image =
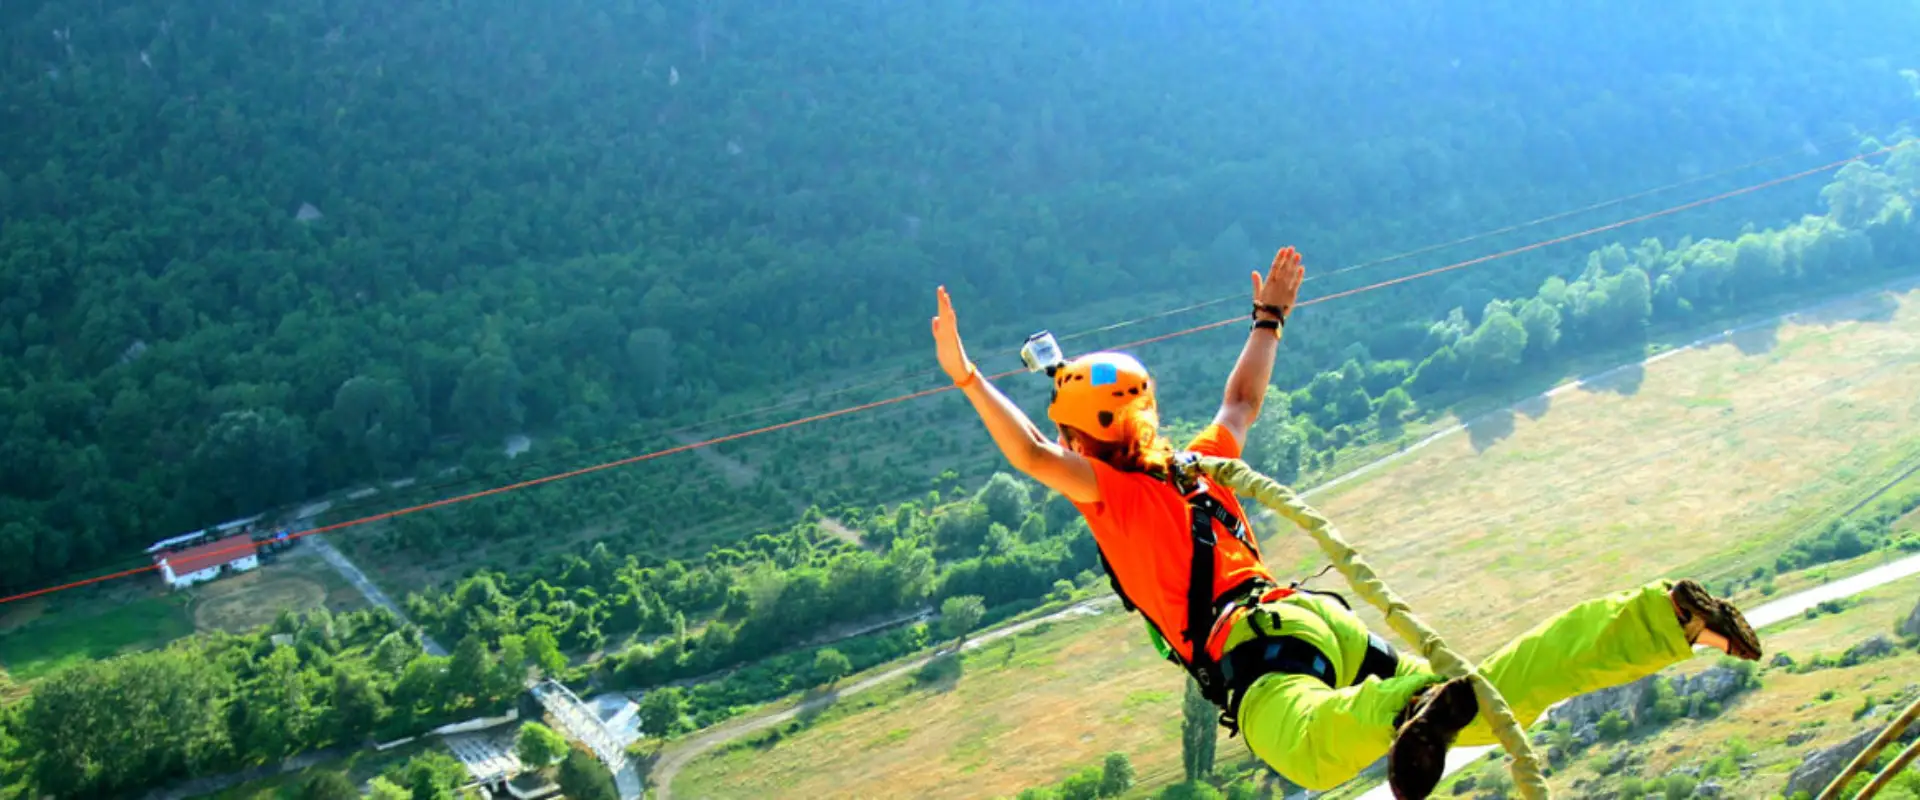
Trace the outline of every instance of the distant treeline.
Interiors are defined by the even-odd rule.
[[[1855,21],[1806,3],[1639,4],[1630,15],[1564,3],[1350,2],[1333,11],[1291,4],[1017,4],[931,8],[866,0],[720,5],[682,0],[229,5],[41,0],[0,7],[0,324],[0,592],[121,561],[158,538],[374,480],[497,466],[500,440],[516,432],[587,448],[811,390],[830,378],[919,352],[931,286],[953,285],[980,330],[1101,324],[1240,289],[1279,243],[1299,245],[1322,271],[1696,177],[1687,187],[1430,254],[1463,258],[1614,219],[1830,158],[1856,130],[1879,131],[1914,111],[1902,81],[1876,55],[1906,55],[1920,10],[1901,4]],[[1314,331],[1285,347],[1280,379],[1293,386],[1367,348],[1383,361],[1408,358],[1430,317],[1532,291],[1546,273],[1573,279],[1581,265],[1547,252],[1504,260],[1417,291],[1366,294],[1313,312]],[[1645,225],[1650,234],[1710,233],[1788,220],[1804,196],[1780,190]],[[671,508],[631,524],[669,536],[709,489],[657,472],[645,488],[586,509]],[[1513,338],[1498,325],[1461,363],[1490,377]],[[728,493],[719,512],[795,516],[786,502]],[[848,487],[811,473],[777,477],[808,493]],[[1325,288],[1355,285],[1404,265],[1345,277]]]

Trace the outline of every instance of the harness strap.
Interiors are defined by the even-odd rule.
[[[1363,660],[1355,683],[1363,682],[1369,676],[1376,677],[1383,681],[1392,678],[1397,674],[1399,666],[1399,657],[1392,645],[1376,634],[1368,632],[1369,646]]]
[[[1275,673],[1298,674],[1314,677],[1331,689],[1341,688],[1331,662],[1320,649],[1295,636],[1260,637],[1244,643],[1225,656],[1220,665],[1228,700],[1222,720],[1235,730],[1240,703],[1247,689],[1262,676]],[[1384,680],[1394,677],[1398,669],[1399,657],[1392,645],[1369,631],[1367,651],[1351,685],[1359,685],[1371,677]]]
[[[1166,474],[1153,473],[1154,477],[1167,481],[1183,498],[1189,507],[1191,552],[1187,596],[1187,618],[1181,634],[1190,647],[1191,659],[1181,658],[1177,648],[1168,647],[1168,656],[1193,677],[1205,698],[1224,710],[1230,706],[1230,697],[1218,663],[1212,657],[1206,645],[1213,625],[1228,608],[1258,595],[1263,583],[1256,580],[1242,583],[1215,597],[1216,548],[1219,541],[1212,525],[1217,522],[1251,552],[1257,562],[1261,557],[1258,545],[1248,528],[1213,494],[1216,490],[1195,466],[1199,455],[1188,450],[1176,454]],[[1113,590],[1129,613],[1138,608],[1125,591],[1103,549],[1099,557]],[[1149,618],[1148,623],[1164,640],[1173,640]],[[1225,713],[1221,722],[1231,730],[1238,729]]]
[[[1222,676],[1229,685],[1250,684],[1254,678],[1274,672],[1307,675],[1319,680],[1329,688],[1338,688],[1332,662],[1317,648],[1298,637],[1280,636],[1250,641],[1234,649],[1221,663]]]

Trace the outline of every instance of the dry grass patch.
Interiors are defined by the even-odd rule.
[[[191,589],[193,619],[197,629],[242,633],[258,627],[272,624],[282,611],[307,612],[324,607],[333,613],[366,607],[367,601],[360,592],[343,578],[310,547],[296,547],[255,570],[223,577]]]
[[[1574,602],[1667,576],[1740,576],[1773,559],[1791,536],[1894,475],[1920,448],[1920,293],[1911,293],[1890,310],[1884,300],[1855,308],[1872,321],[1849,321],[1846,314],[1676,354],[1645,368],[1619,371],[1597,386],[1571,387],[1411,454],[1403,462],[1314,498],[1382,575],[1463,653],[1477,658]],[[680,780],[691,797],[744,796],[776,790],[801,796],[924,797],[1005,795],[1055,781],[1115,750],[1127,753],[1142,776],[1178,772],[1181,673],[1148,650],[1138,619],[1107,615],[1059,646],[1070,662],[963,679],[955,692],[856,716],[743,757],[696,761]],[[1268,561],[1287,578],[1323,562],[1307,538],[1290,531],[1266,544]],[[1165,692],[1166,700],[1127,704],[1137,692]],[[1331,573],[1313,587],[1343,588]],[[1244,745],[1223,739],[1221,757]],[[1361,610],[1378,627],[1379,615]]]
[[[1645,369],[1631,395],[1610,389],[1570,388],[1552,397],[1550,408],[1480,425],[1482,431],[1438,442],[1398,467],[1338,488],[1316,502],[1415,608],[1428,611],[1461,646],[1482,653],[1558,610],[1594,595],[1665,576],[1743,574],[1771,560],[1788,537],[1920,452],[1920,367],[1920,308],[1908,294],[1890,321],[1787,326],[1771,349],[1753,356],[1728,343],[1682,353]],[[1270,561],[1287,564],[1312,544],[1292,537],[1275,546]],[[1475,602],[1462,602],[1461,581],[1470,575]]]
[[[192,608],[197,629],[241,633],[273,622],[283,610],[306,611],[323,606],[326,594],[324,587],[317,581],[297,574],[259,570],[217,580],[200,588]]]
[[[968,653],[962,677],[949,688],[910,692],[874,711],[826,721],[785,738],[771,748],[741,747],[721,756],[695,761],[676,780],[675,795],[698,798],[781,796],[830,797],[974,797],[1015,794],[1024,787],[1055,782],[1084,762],[1116,749],[1133,756],[1136,769],[1145,772],[1178,765],[1178,750],[1160,746],[1179,727],[1179,685],[1142,635],[1139,621],[1110,614],[1055,625],[1054,631],[1013,637]],[[1117,697],[1127,701],[1089,706],[1087,697]]]

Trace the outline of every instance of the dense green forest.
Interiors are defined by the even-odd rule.
[[[951,472],[922,498],[889,506],[836,508],[866,548],[832,536],[810,519],[779,535],[761,534],[737,546],[718,547],[689,562],[662,557],[661,541],[637,532],[600,541],[585,555],[552,555],[533,568],[483,567],[448,592],[434,589],[409,596],[409,614],[439,635],[500,637],[538,626],[558,633],[562,647],[580,653],[603,651],[635,635],[642,641],[602,664],[603,678],[624,686],[654,686],[762,658],[835,624],[871,619],[955,596],[980,596],[990,607],[1029,601],[1094,581],[1099,559],[1084,521],[1064,499],[999,473],[970,493]],[[1572,281],[1550,277],[1532,294],[1492,300],[1470,320],[1459,308],[1426,326],[1425,335],[1403,358],[1351,360],[1289,391],[1271,386],[1263,418],[1249,433],[1245,457],[1254,466],[1288,483],[1328,466],[1346,449],[1401,439],[1405,424],[1469,393],[1496,391],[1528,378],[1557,375],[1580,357],[1646,346],[1650,332],[1731,316],[1743,309],[1912,274],[1920,252],[1920,139],[1907,139],[1883,165],[1847,165],[1820,191],[1827,213],[1726,239],[1643,240],[1630,249],[1618,243],[1589,251],[1586,269]],[[405,518],[398,528],[464,550],[468,528],[504,511],[516,519],[555,518],[595,496],[622,494],[622,474],[614,473],[520,494],[491,507],[450,509],[448,515]],[[1795,545],[1776,567],[1785,571],[1895,544],[1886,526],[1913,506],[1890,507],[1876,532],[1837,525]],[[777,693],[798,687],[804,671],[754,680]],[[932,438],[916,444],[929,455],[948,444]],[[1194,429],[1200,416],[1175,425],[1176,436]],[[960,446],[982,452],[991,446],[977,439]],[[730,696],[728,687],[715,686],[712,699]]]
[[[695,562],[663,559],[637,542],[621,556],[603,540],[584,554],[552,554],[530,569],[480,570],[447,591],[410,594],[407,610],[434,634],[460,642],[450,657],[431,656],[385,612],[285,614],[276,625],[247,636],[197,635],[160,651],[83,664],[40,681],[24,701],[0,710],[0,789],[107,793],[267,761],[312,748],[406,735],[458,716],[499,710],[531,671],[605,687],[651,687],[747,665],[682,690],[652,691],[667,709],[647,725],[661,734],[714,723],[748,706],[923,648],[932,634],[923,623],[835,644],[831,659],[809,648],[768,658],[834,625],[946,601],[971,599],[1005,609],[1099,584],[1091,538],[1069,503],[1003,474],[971,492],[951,473],[923,498],[888,507],[836,509],[862,533],[864,548],[825,533],[813,514],[786,532],[711,550]],[[1425,338],[1407,359],[1345,363],[1290,391],[1270,387],[1269,410],[1249,439],[1248,461],[1288,481],[1350,447],[1398,438],[1401,423],[1465,392],[1493,390],[1532,375],[1550,374],[1584,354],[1615,351],[1663,327],[1724,317],[1742,308],[1912,273],[1920,248],[1920,139],[1906,139],[1885,163],[1848,165],[1819,191],[1826,212],[1734,238],[1614,244],[1588,251],[1587,268],[1573,281],[1550,277],[1531,295],[1494,299],[1470,321],[1459,309],[1427,325]],[[1871,512],[1804,536],[1752,580],[1885,547],[1920,550],[1920,536],[1894,537],[1891,524],[1920,504],[1913,493],[1881,499]],[[634,475],[618,472],[513,497],[519,514],[551,515],[586,492],[618,492],[618,486],[577,487]],[[612,656],[571,667],[565,652]]]
[[[47,2],[0,6],[0,364],[0,588],[12,590],[125,560],[154,539],[333,490],[452,467],[494,478],[503,436],[529,431],[552,459],[618,442],[624,452],[671,443],[664,428],[805,394],[900,364],[923,367],[931,285],[953,285],[975,336],[1012,343],[1032,327],[1082,328],[1235,291],[1278,243],[1297,244],[1321,271],[1691,178],[1691,186],[1422,257],[1447,260],[1559,233],[1853,152],[1859,134],[1885,134],[1914,108],[1894,62],[1920,9],[1897,3],[1843,19],[1807,4],[1641,3],[1605,14],[1571,4],[1358,2],[1332,11],[1253,3],[965,4],[921,9],[876,2],[448,2],[435,5]],[[1584,262],[1543,250],[1413,290],[1370,293],[1302,315],[1278,374],[1290,386],[1355,358],[1395,361],[1424,345],[1426,319],[1533,292],[1545,274],[1578,279]],[[749,493],[668,467],[650,473],[645,493],[602,497],[569,515],[585,525],[622,514],[661,537],[701,514],[723,540],[788,525],[816,493],[865,491],[823,504],[893,502],[925,489],[784,475]],[[1647,224],[1641,235],[1736,237],[1744,224],[1785,225],[1808,206],[1809,192],[1783,189]],[[1405,264],[1317,283],[1309,295],[1382,278]],[[468,531],[513,537],[556,523],[541,519]]]
[[[1317,273],[1694,177],[1688,187],[1310,285],[1309,297],[1610,221],[1897,142],[1915,92],[1888,60],[1920,8],[1842,26],[1821,10],[1768,2],[1733,12],[1672,3],[1599,18],[1557,3],[1465,12],[1456,4],[1352,3],[1337,17],[1278,6],[1144,2],[903,10],[876,3],[470,3],[392,7],[354,1],[304,7],[26,3],[4,5],[0,130],[19,131],[0,158],[0,548],[0,588],[103,565],[178,530],[376,479],[425,478],[375,502],[400,504],[932,385],[930,378],[826,393],[933,365],[925,326],[936,281],[954,287],[969,342],[984,355],[1038,327],[1075,331],[1236,292],[1278,243],[1301,245]],[[449,570],[408,589],[407,612],[455,652],[433,657],[384,613],[291,615],[249,636],[210,635],[54,673],[0,713],[0,784],[57,794],[118,793],[328,746],[397,737],[507,704],[529,670],[607,687],[650,687],[738,670],[688,688],[683,711],[696,726],[820,681],[814,633],[975,596],[996,615],[1099,584],[1092,542],[1070,505],[1003,475],[979,426],[948,396],[715,448],[759,475],[743,484],[688,454],[394,520],[341,537],[366,566],[445,563]],[[1351,449],[1391,441],[1461,398],[1563,373],[1579,359],[1640,348],[1649,335],[1912,273],[1920,248],[1920,144],[1826,175],[1582,242],[1300,311],[1246,458],[1282,480],[1310,480]],[[1179,433],[1212,411],[1241,327],[1146,350]],[[1779,570],[1898,544],[1885,529],[1838,526],[1796,543]],[[834,646],[855,670],[927,645],[928,626],[912,625]],[[1072,341],[1079,351],[1242,312],[1239,301]],[[538,441],[531,455],[509,461],[497,443],[522,431]],[[1044,387],[1015,377],[1003,385],[1035,411]],[[717,426],[700,422],[769,402],[786,407]],[[859,533],[857,544],[825,529],[819,509]]]
[[[31,702],[3,709],[5,765],[45,795],[60,797],[127,796],[169,780],[279,761],[287,756],[336,743],[354,746],[408,735],[451,721],[501,711],[521,695],[524,676],[559,659],[551,635],[510,636],[494,649],[475,636],[462,642],[449,657],[424,653],[414,632],[397,628],[390,614],[377,609],[334,616],[323,610],[301,615],[284,614],[278,623],[248,635],[197,636],[162,650],[88,663],[61,672],[36,685]]]

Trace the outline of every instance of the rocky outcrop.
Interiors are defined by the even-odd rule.
[[[1842,771],[1845,767],[1877,734],[1878,730],[1868,729],[1840,744],[1813,752],[1791,774],[1784,792],[1785,796],[1792,797],[1801,791],[1810,796],[1816,795]]]
[[[1654,681],[1668,680],[1676,696],[1686,698],[1699,694],[1704,702],[1723,703],[1747,687],[1747,678],[1736,668],[1717,665],[1691,676],[1651,676],[1623,685],[1571,698],[1555,709],[1550,717],[1554,723],[1571,723],[1574,738],[1589,746],[1597,738],[1596,725],[1608,712],[1618,712],[1630,725],[1638,726],[1654,703]]]
[[[1920,637],[1920,603],[1916,605],[1907,617],[1895,630],[1902,636]]]
[[[1896,649],[1894,643],[1885,635],[1876,635],[1859,643],[1848,649],[1841,659],[1841,666],[1851,666],[1890,654]]]
[[[1636,681],[1570,698],[1551,712],[1550,719],[1557,724],[1571,724],[1576,731],[1591,727],[1610,711],[1617,711],[1631,724],[1638,724],[1642,711],[1652,704],[1653,681],[1664,679],[1659,676],[1649,676]]]
[[[1863,730],[1841,744],[1815,751],[1807,756],[1800,766],[1791,773],[1783,793],[1786,797],[1792,797],[1803,791],[1814,797],[1843,770],[1849,762],[1863,750],[1885,727],[1878,725]],[[1901,743],[1910,742],[1920,737],[1920,725],[1908,729],[1899,739]]]
[[[1725,666],[1715,666],[1689,677],[1676,677],[1671,681],[1676,694],[1683,697],[1699,694],[1703,695],[1708,702],[1724,702],[1746,687],[1747,677],[1734,668]]]

